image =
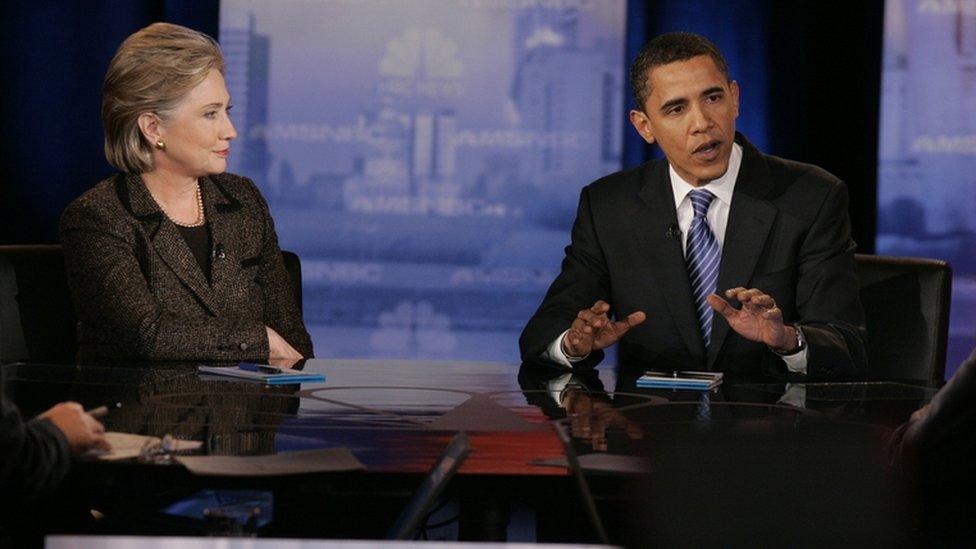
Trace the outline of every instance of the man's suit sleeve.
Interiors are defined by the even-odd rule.
[[[262,290],[264,302],[264,318],[266,323],[306,358],[311,358],[313,354],[312,342],[302,320],[283,262],[273,221],[267,204],[256,187],[248,180],[260,207],[264,225],[264,236],[257,282]]]
[[[25,424],[16,408],[0,395],[0,489],[6,499],[21,498],[34,499],[53,493],[72,465],[68,443],[63,434],[48,420],[33,420]]]
[[[866,372],[866,362],[864,316],[858,293],[859,286],[854,263],[855,244],[851,238],[847,189],[841,181],[833,181],[832,186],[802,244],[797,267],[796,305],[805,338],[809,347],[807,379],[852,378],[863,377]]]
[[[65,256],[69,284],[79,319],[90,324],[103,326],[117,335],[115,344],[131,356],[153,360],[267,360],[269,351],[266,328],[260,322],[213,317],[177,315],[162,307],[150,288],[137,257],[137,245],[131,233],[124,227],[125,222],[103,212],[96,202],[76,202],[65,210],[61,220],[61,240]]]
[[[889,455],[892,465],[910,475],[926,475],[930,477],[960,481],[964,475],[969,482],[976,478],[972,465],[976,452],[972,434],[976,428],[976,411],[972,404],[976,396],[976,350],[974,350],[949,381],[932,399],[927,406],[913,414],[909,421],[897,428],[889,442]]]
[[[610,302],[609,275],[602,247],[595,227],[591,202],[591,187],[585,187],[581,193],[576,219],[573,226],[570,245],[565,250],[566,255],[562,262],[560,273],[551,285],[542,303],[522,332],[519,343],[522,361],[530,364],[542,362],[543,354],[551,343],[564,331],[568,329],[580,310],[591,306],[600,299]],[[584,360],[574,364],[575,369],[593,367],[603,359],[603,351],[594,351]]]

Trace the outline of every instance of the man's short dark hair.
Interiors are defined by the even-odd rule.
[[[717,68],[727,80],[731,80],[726,62],[716,45],[703,36],[686,32],[674,32],[660,35],[648,42],[643,48],[631,67],[630,74],[630,82],[638,110],[643,110],[649,93],[647,82],[649,73],[652,68],[676,62],[683,61],[702,55],[707,55],[713,60]]]

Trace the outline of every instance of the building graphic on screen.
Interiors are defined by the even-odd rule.
[[[266,141],[262,135],[251,135],[251,128],[264,126],[268,119],[268,85],[270,57],[270,38],[256,33],[254,15],[249,15],[247,29],[228,29],[221,33],[220,42],[225,58],[225,76],[233,107],[232,116],[239,132],[238,143],[241,154],[233,156],[231,169],[259,181],[267,181],[267,170],[271,160]]]
[[[976,13],[969,2],[943,2],[928,0],[888,0],[886,4],[879,159],[877,252],[882,254],[941,258],[949,261],[953,269],[951,317],[947,369],[948,373],[967,356],[973,346],[976,333],[976,185],[976,106],[973,75],[976,70]]]
[[[223,0],[221,8],[221,38],[242,150],[230,168],[255,179],[269,200],[282,246],[302,256],[305,288],[305,316],[320,356],[376,356],[515,360],[518,332],[536,307],[558,266],[581,186],[620,167],[623,121],[623,0],[601,3],[601,14],[588,7],[500,7],[493,4],[405,2],[395,4],[310,2],[300,21],[255,0]],[[351,31],[329,27],[329,21],[342,19]]]

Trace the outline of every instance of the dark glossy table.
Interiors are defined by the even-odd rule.
[[[503,538],[509,501],[524,500],[536,509],[539,522],[549,508],[558,513],[577,504],[577,488],[565,467],[557,464],[565,453],[551,423],[568,415],[548,383],[563,372],[492,363],[385,360],[308,360],[303,369],[326,374],[325,383],[275,387],[198,375],[195,365],[163,364],[103,367],[14,364],[1,367],[3,388],[28,416],[67,398],[91,407],[119,401],[124,405],[103,420],[109,430],[200,440],[206,454],[255,455],[345,446],[366,466],[366,471],[254,479],[194,476],[178,464],[82,462],[76,472],[111,505],[124,506],[130,499],[179,487],[258,488],[275,490],[275,533],[290,535],[362,535],[362,531],[345,531],[349,515],[380,510],[376,497],[391,496],[391,509],[401,504],[458,429],[468,432],[473,447],[455,482],[462,509],[461,539]],[[764,417],[815,416],[875,426],[882,436],[933,395],[935,390],[898,383],[817,384],[745,383],[724,385],[713,396],[715,422],[742,422]],[[580,391],[605,407],[589,414],[599,416],[607,408],[642,425],[694,421],[696,392],[642,390],[617,380],[610,368],[584,376]],[[310,505],[346,511],[310,524],[307,511]],[[576,441],[582,451],[603,451],[592,446],[589,430]],[[465,513],[480,517],[470,531],[465,532]],[[801,407],[790,405],[801,388],[804,395]],[[385,525],[373,527],[381,535]],[[791,390],[793,399],[783,398]]]
[[[177,464],[158,466],[135,462],[81,462],[75,471],[102,496],[100,506],[117,509],[153,493],[149,507],[199,488],[269,489],[274,491],[275,534],[319,537],[381,535],[457,430],[467,430],[473,449],[452,486],[459,498],[462,514],[479,518],[461,521],[461,539],[504,539],[509,499],[539,494],[572,497],[574,486],[568,482],[565,468],[535,464],[536,460],[562,456],[562,446],[541,410],[527,403],[518,382],[518,366],[486,363],[350,360],[309,360],[303,370],[325,373],[326,383],[272,387],[244,381],[199,376],[194,365],[163,364],[103,367],[18,364],[1,367],[6,393],[30,416],[63,399],[77,400],[87,408],[120,401],[123,407],[103,419],[108,430],[202,441],[206,454],[253,455],[345,446],[367,467],[366,471],[264,478],[198,477]],[[309,522],[309,508],[342,509]],[[376,525],[360,518],[378,514]]]
[[[200,440],[209,454],[253,455],[338,446],[348,446],[371,473],[424,473],[457,430],[469,430],[473,449],[460,474],[511,475],[565,475],[565,471],[533,465],[533,459],[562,455],[561,446],[540,409],[527,403],[517,379],[518,366],[493,363],[348,360],[308,360],[303,370],[326,374],[326,383],[271,387],[257,383],[199,375],[194,365],[159,365],[136,367],[101,367],[16,364],[2,367],[6,390],[27,416],[36,413],[63,399],[79,400],[86,408],[119,401],[124,406],[104,419],[108,430]]]

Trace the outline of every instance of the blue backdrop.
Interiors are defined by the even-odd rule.
[[[886,8],[879,166],[877,250],[885,254],[943,258],[950,262],[954,271],[948,363],[949,374],[972,350],[976,331],[976,151],[976,13],[971,4],[925,0],[888,0]]]
[[[621,168],[625,92],[624,49],[626,1],[518,3],[470,0],[431,2],[424,0],[342,2],[308,1],[292,11],[261,0],[224,0],[221,5],[220,41],[227,60],[227,78],[240,138],[229,169],[255,178],[271,205],[282,245],[299,253],[303,262],[305,318],[320,357],[393,357],[517,361],[517,335],[557,272],[581,185]]]
[[[312,124],[268,126],[234,148],[236,169],[257,179],[279,209],[308,210],[305,216],[276,212],[281,230],[289,234],[303,223],[315,225],[315,238],[285,242],[309,253],[309,281],[336,283],[323,309],[309,313],[331,325],[361,326],[364,315],[408,356],[470,342],[426,337],[446,326],[473,335],[486,326],[506,326],[505,344],[477,341],[470,352],[505,360],[515,356],[514,335],[538,300],[564,246],[578,188],[600,172],[636,165],[657,152],[643,144],[624,120],[631,101],[620,77],[648,35],[674,30],[692,30],[712,37],[726,54],[743,93],[739,128],[768,152],[820,165],[849,183],[855,236],[863,252],[873,250],[879,85],[884,0],[842,3],[813,0],[629,0],[625,4],[592,0],[431,0],[423,4],[482,10],[482,22],[507,14],[496,32],[470,30],[460,41],[443,17],[418,18],[396,30],[396,2],[386,2],[349,42],[364,50],[347,56],[341,46],[312,65],[306,57],[316,51],[293,48],[285,64],[273,60],[289,40],[331,40],[327,34],[344,32],[343,21],[315,13],[323,5],[366,13],[373,2],[298,0],[269,3],[301,22],[318,19],[313,35],[277,38],[242,11],[223,14],[237,36],[221,36],[219,0],[14,0],[0,3],[0,68],[5,76],[0,112],[0,244],[57,242],[57,219],[67,203],[113,171],[103,159],[99,109],[101,82],[109,59],[125,36],[160,19],[196,28],[222,39],[237,79],[238,125],[286,107]],[[453,40],[462,66],[458,76],[428,74],[429,55],[420,53],[412,74],[404,74],[403,58],[379,68],[389,49],[414,52]],[[546,96],[545,80],[574,88],[576,82],[599,100],[580,109],[533,111],[531,103]],[[552,30],[524,36],[525,59],[514,56],[518,23],[514,8],[571,8],[535,21]],[[404,93],[450,96],[458,83],[498,119],[471,118],[480,106],[456,99],[434,104],[434,97],[407,99]],[[386,305],[367,310],[347,288],[371,284],[381,276],[389,294],[367,298]],[[322,114],[303,102],[274,106],[277,89],[292,86],[326,106]],[[250,94],[239,86],[245,64],[257,79],[264,66],[269,85]],[[576,173],[553,171],[561,154],[579,150]],[[444,313],[486,301],[490,309],[470,318]],[[314,165],[295,151],[318,142],[322,161]],[[342,86],[358,74],[366,75],[360,98]],[[352,211],[360,219],[386,218],[381,238],[378,223],[347,223]],[[572,70],[553,70],[570,55],[576,56]],[[317,345],[331,356],[342,338]],[[472,62],[466,40],[481,45]],[[300,73],[279,72],[288,64],[305,68]],[[606,5],[612,7],[594,18],[585,13]],[[567,105],[581,98],[568,96],[557,99]],[[535,239],[537,250],[524,245],[523,239]],[[521,155],[519,146],[541,154]],[[327,71],[330,62],[347,64]],[[447,235],[428,241],[424,234]],[[277,138],[284,148],[269,146]]]

